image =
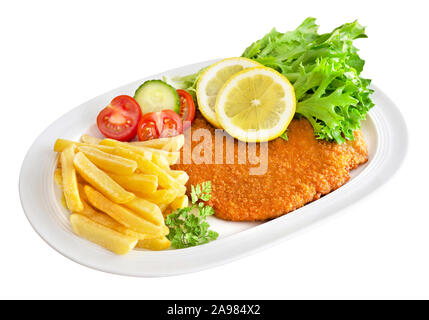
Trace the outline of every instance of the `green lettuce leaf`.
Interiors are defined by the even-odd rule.
[[[307,18],[296,30],[283,33],[279,33],[274,29],[261,39],[255,42],[245,50],[242,56],[255,60],[264,65],[275,69],[287,77],[294,86],[297,100],[296,116],[302,116],[308,119],[313,126],[316,138],[342,143],[346,140],[354,140],[353,132],[360,128],[360,123],[373,105],[370,96],[373,91],[369,89],[370,80],[359,77],[364,67],[364,62],[358,54],[358,49],[354,46],[353,41],[360,38],[366,38],[365,28],[356,21],[344,24],[329,33],[319,35],[317,32],[318,28],[314,18]]]
[[[185,90],[190,94],[191,94],[195,102],[196,100],[196,86],[198,79],[199,75],[201,74],[204,69],[202,69],[196,73],[190,75],[184,76],[175,77],[172,79],[176,88]]]
[[[364,119],[366,114],[374,105],[369,97],[373,91],[368,88],[370,81],[359,77],[356,70],[337,58],[322,58],[317,60],[312,71],[306,72],[303,67],[299,76],[294,84],[296,95],[298,101],[297,106],[296,113],[308,119],[313,127],[317,138],[342,143],[346,140],[354,140],[354,131],[360,129],[360,122]]]
[[[282,33],[274,29],[263,37],[252,44],[243,52],[242,56],[256,61],[281,73],[288,78],[295,88],[297,103],[296,117],[305,117],[312,124],[316,138],[339,143],[354,139],[354,131],[360,129],[360,124],[369,110],[374,106],[370,95],[374,92],[369,88],[371,81],[360,76],[366,62],[358,55],[358,50],[354,45],[355,39],[366,38],[365,28],[356,21],[339,26],[329,33],[319,34],[315,18],[308,18],[295,30]],[[173,79],[178,83],[179,87],[188,91],[195,97],[195,87],[202,70],[195,74]]]

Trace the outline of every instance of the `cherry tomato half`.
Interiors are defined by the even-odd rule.
[[[141,109],[139,105],[132,97],[126,95],[122,95],[113,99],[109,105],[100,112],[97,118],[97,125],[102,134],[108,138],[109,138],[121,141],[128,141],[132,139],[136,136],[138,124],[141,118]]]
[[[169,137],[177,136],[183,132],[183,127],[182,120],[179,115],[172,110],[164,110],[159,112],[154,112],[143,115],[138,125],[137,134],[140,141]]]
[[[183,130],[184,130],[191,126],[191,124],[193,121],[195,117],[195,105],[192,97],[188,92],[184,90],[178,89],[177,92],[179,94],[180,100],[180,117],[182,118],[183,124]]]

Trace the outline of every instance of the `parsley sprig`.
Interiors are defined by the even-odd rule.
[[[206,201],[210,200],[211,196],[211,182],[207,181],[195,186],[191,186],[191,206],[179,209],[167,216],[166,223],[170,230],[168,238],[171,242],[171,246],[175,248],[185,248],[199,245],[207,243],[218,238],[218,233],[212,230],[209,230],[210,225],[206,220],[207,217],[214,214],[214,210],[211,206],[205,205]]]

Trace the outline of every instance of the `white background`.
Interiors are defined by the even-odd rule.
[[[426,1],[219,1],[141,1],[5,1],[0,4],[0,76],[1,138],[0,298],[64,298],[209,299],[362,298],[429,298],[429,262],[428,157],[428,73],[429,43]],[[328,31],[341,24],[358,18],[361,24],[366,25],[369,38],[357,42],[366,61],[365,75],[373,79],[399,106],[407,122],[410,135],[410,147],[403,167],[389,182],[370,196],[345,210],[336,218],[286,242],[254,255],[226,265],[198,273],[168,278],[143,279],[111,275],[89,269],[73,262],[54,251],[32,229],[21,208],[18,192],[18,178],[21,164],[27,150],[38,135],[52,122],[64,113],[90,98],[132,81],[179,66],[221,57],[238,56],[250,44],[275,27],[281,31],[293,29],[307,16],[317,17],[322,31]]]

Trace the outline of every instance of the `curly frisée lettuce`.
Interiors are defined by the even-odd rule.
[[[335,29],[330,33],[319,35],[317,26],[314,18],[307,18],[296,30],[284,33],[278,32],[274,29],[269,33],[246,49],[243,56],[275,69],[287,77],[293,84],[296,92],[297,104],[296,115],[306,117],[313,126],[317,138],[340,143],[354,139],[353,132],[360,128],[360,124],[369,110],[374,105],[370,97],[373,91],[369,88],[370,80],[360,77],[365,62],[358,56],[358,50],[353,44],[353,40],[360,38],[366,38],[365,29],[357,21],[345,24]]]
[[[306,72],[303,70],[294,85],[296,91],[298,103],[296,112],[309,120],[313,127],[316,135],[319,139],[334,140],[339,143],[354,139],[354,131],[360,128],[360,123],[365,117],[370,108],[374,105],[370,98],[372,91],[368,87],[371,81],[359,77],[356,70],[335,58],[317,60],[312,71]]]
[[[273,30],[247,48],[242,55],[274,69],[286,76],[293,85],[295,89],[297,101],[296,116],[308,119],[312,125],[317,138],[342,143],[346,140],[354,140],[353,132],[360,128],[361,120],[365,119],[366,114],[374,105],[370,97],[373,91],[369,87],[371,81],[360,76],[364,66],[364,62],[358,54],[358,49],[354,46],[353,41],[360,38],[366,38],[365,29],[357,21],[340,26],[329,33],[319,34],[317,25],[314,18],[307,18],[296,30],[283,33]],[[195,74],[175,79],[185,89],[193,93],[201,71]]]
[[[174,77],[172,79],[174,83],[176,88],[182,89],[190,93],[194,100],[195,102],[196,100],[196,87],[200,74],[207,68],[203,68],[196,73],[184,76]]]

